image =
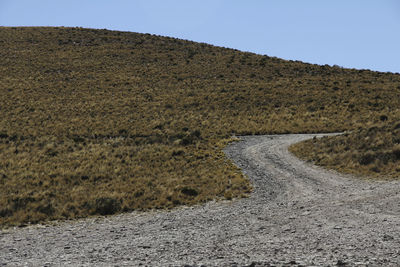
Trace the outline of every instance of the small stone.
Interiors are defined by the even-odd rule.
[[[383,236],[383,240],[386,241],[393,240],[394,238],[395,237],[386,234]]]

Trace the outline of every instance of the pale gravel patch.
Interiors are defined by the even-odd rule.
[[[240,137],[241,141],[227,147],[224,152],[240,167],[253,183],[254,191],[250,198],[232,201],[212,202],[202,205],[181,208],[168,212],[132,213],[100,218],[94,218],[45,226],[38,225],[19,229],[1,230],[0,235],[0,266],[56,266],[61,265],[84,266],[179,266],[186,265],[202,266],[282,266],[286,265],[327,266],[343,264],[365,266],[400,266],[400,183],[396,181],[390,182],[373,182],[342,175],[319,168],[298,160],[286,150],[289,145],[316,135],[276,135],[272,136],[252,136]]]

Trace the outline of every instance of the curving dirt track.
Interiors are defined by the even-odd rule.
[[[277,135],[273,136],[255,136],[241,137],[241,141],[227,147],[225,152],[244,172],[253,181],[254,191],[250,198],[228,202],[212,202],[200,206],[177,209],[171,212],[134,213],[95,219],[87,219],[75,222],[65,222],[50,226],[33,226],[21,229],[4,230],[0,232],[0,266],[41,265],[79,265],[128,266],[137,265],[164,266],[199,265],[212,266],[250,266],[314,265],[320,266],[337,265],[400,266],[400,182],[372,182],[345,176],[316,167],[298,160],[287,151],[288,145],[316,136],[312,135]]]

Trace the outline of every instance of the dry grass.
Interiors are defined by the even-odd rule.
[[[171,208],[178,205],[199,203],[213,199],[245,196],[251,189],[249,183],[224,156],[220,149],[228,142],[231,135],[339,131],[353,129],[372,123],[384,113],[390,119],[397,114],[400,103],[400,75],[307,64],[176,39],[135,33],[75,28],[4,28],[0,29],[0,212],[0,226],[18,225],[56,219],[66,219],[134,210],[144,210],[154,208]]]
[[[290,150],[299,157],[312,162],[318,165],[333,169],[342,172],[354,174],[359,176],[376,178],[381,179],[400,179],[400,121],[391,121],[387,122],[376,123],[365,128],[360,128],[344,135],[310,140],[291,146]],[[381,119],[386,120],[386,116],[382,115]],[[399,118],[400,113],[395,117]]]

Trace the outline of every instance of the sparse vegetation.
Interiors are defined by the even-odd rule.
[[[312,65],[171,38],[135,33],[75,28],[58,28],[2,27],[0,31],[0,215],[0,225],[5,226],[39,222],[55,219],[69,219],[93,215],[159,208],[166,208],[202,202],[217,198],[234,198],[244,196],[252,190],[250,184],[224,156],[221,150],[230,140],[231,135],[343,131],[394,120],[399,115],[400,99],[400,75],[336,67]]]
[[[341,172],[349,173],[365,177],[372,177],[382,179],[400,179],[400,121],[389,121],[391,122],[378,123],[354,130],[341,136],[329,137],[318,139],[308,140],[292,146],[291,151],[298,156],[319,165],[337,170]],[[400,114],[393,116],[399,118]]]

